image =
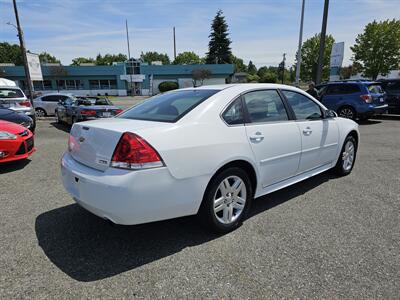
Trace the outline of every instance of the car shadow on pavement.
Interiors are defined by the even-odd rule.
[[[24,159],[22,160],[14,161],[0,164],[0,174],[4,174],[16,171],[24,168],[32,161],[29,159]]]
[[[36,218],[35,227],[38,242],[47,257],[61,270],[74,279],[83,282],[90,282],[114,276],[179,252],[188,247],[199,245],[220,237],[220,235],[209,233],[202,228],[194,217],[187,217],[141,225],[129,226],[111,225],[106,221],[91,214],[76,204],[72,204],[43,213]],[[249,218],[281,204],[310,190],[334,177],[329,173],[324,173],[290,187],[255,200]]]
[[[358,124],[363,126],[364,125],[373,125],[378,124],[383,122],[378,120],[373,120],[367,119],[369,120],[360,120],[357,122]]]
[[[67,124],[62,124],[55,122],[51,122],[50,124],[54,127],[59,130],[61,130],[67,133],[69,133],[71,128],[71,126]]]

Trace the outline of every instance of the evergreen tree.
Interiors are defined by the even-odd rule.
[[[206,59],[206,63],[211,64],[227,64],[232,62],[232,54],[230,46],[231,41],[228,36],[228,26],[223,15],[222,10],[219,10],[216,15],[212,23],[211,28],[211,32],[209,36],[210,39],[209,44],[209,50]]]
[[[250,75],[254,75],[257,74],[257,69],[256,67],[250,59],[247,69],[247,71]]]

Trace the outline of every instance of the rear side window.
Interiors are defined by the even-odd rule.
[[[18,89],[0,88],[0,98],[20,98],[25,97],[20,89]]]
[[[356,84],[332,84],[334,85],[329,85],[327,90],[327,94],[331,95],[340,94],[347,94],[358,93],[361,91],[358,85]]]
[[[247,93],[243,96],[244,100],[249,116],[251,122],[254,123],[262,122],[277,121],[288,120],[288,116],[285,108],[283,104],[282,100],[276,90],[266,90],[262,91],[256,91]]]
[[[302,120],[307,120],[322,119],[322,113],[319,105],[307,97],[299,93],[291,91],[287,91],[283,90],[283,93],[287,99],[293,110],[295,114],[297,119]]]
[[[170,92],[152,97],[145,101],[135,106],[118,116],[120,118],[154,121],[165,122],[176,122],[195,107],[219,91],[217,90],[212,90],[201,89],[197,90],[187,90]]]
[[[241,98],[238,98],[231,104],[223,114],[222,116],[226,123],[230,125],[243,124],[244,124],[244,116],[242,103]]]
[[[369,85],[368,88],[369,92],[375,94],[382,94],[383,92],[383,91],[380,85],[376,84],[371,84],[373,85]]]

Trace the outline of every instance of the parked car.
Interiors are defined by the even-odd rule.
[[[328,108],[337,112],[339,116],[344,118],[365,120],[375,115],[387,113],[388,106],[386,102],[386,96],[379,83],[363,81],[346,81],[342,82],[330,82],[319,85],[316,87],[319,91],[320,101]]]
[[[380,83],[386,93],[387,97],[386,102],[387,100],[388,106],[388,112],[394,114],[400,114],[400,79],[382,79],[384,80],[379,80]]]
[[[0,163],[8,162],[18,160],[25,159],[29,157],[35,150],[34,145],[34,138],[32,132],[24,127],[20,125],[6,121],[0,120]]]
[[[107,99],[88,99],[84,98],[78,99],[69,97],[65,100],[59,102],[55,112],[56,119],[57,123],[66,123],[70,125],[74,124],[76,122],[91,120],[99,118],[106,118],[113,117],[122,112],[123,110],[115,106]]]
[[[32,129],[34,130],[36,126],[36,122],[35,113],[34,109],[29,100],[24,93],[20,88],[16,86],[15,82],[1,78],[0,79],[0,106],[3,108],[8,108],[17,112],[22,113],[30,117],[33,121]]]
[[[36,115],[37,117],[41,117],[55,115],[55,111],[60,101],[65,101],[70,98],[70,99],[75,100],[72,94],[68,93],[51,93],[43,95],[42,95],[38,97],[33,100],[33,105],[35,109]]]
[[[70,132],[68,148],[61,161],[61,172],[64,187],[81,206],[99,216],[118,224],[137,224],[196,214],[213,229],[222,232],[233,230],[243,221],[253,199],[288,186],[332,168],[340,175],[348,175],[354,166],[359,138],[358,126],[354,121],[341,118],[303,91],[291,86],[271,84],[232,84],[234,85],[207,86],[172,91],[155,96],[131,108],[114,118],[75,123]]]
[[[0,120],[7,121],[18,124],[24,127],[29,129],[33,132],[34,131],[33,124],[33,120],[25,114],[19,113],[13,110],[5,108],[0,107]]]

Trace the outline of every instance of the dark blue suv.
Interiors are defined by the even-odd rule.
[[[355,120],[357,118],[361,120],[366,120],[374,115],[387,113],[388,107],[386,100],[386,95],[381,87],[380,83],[364,81],[345,81],[343,82],[330,82],[321,84],[316,87],[319,93],[319,100],[329,109],[336,111],[339,116]]]

